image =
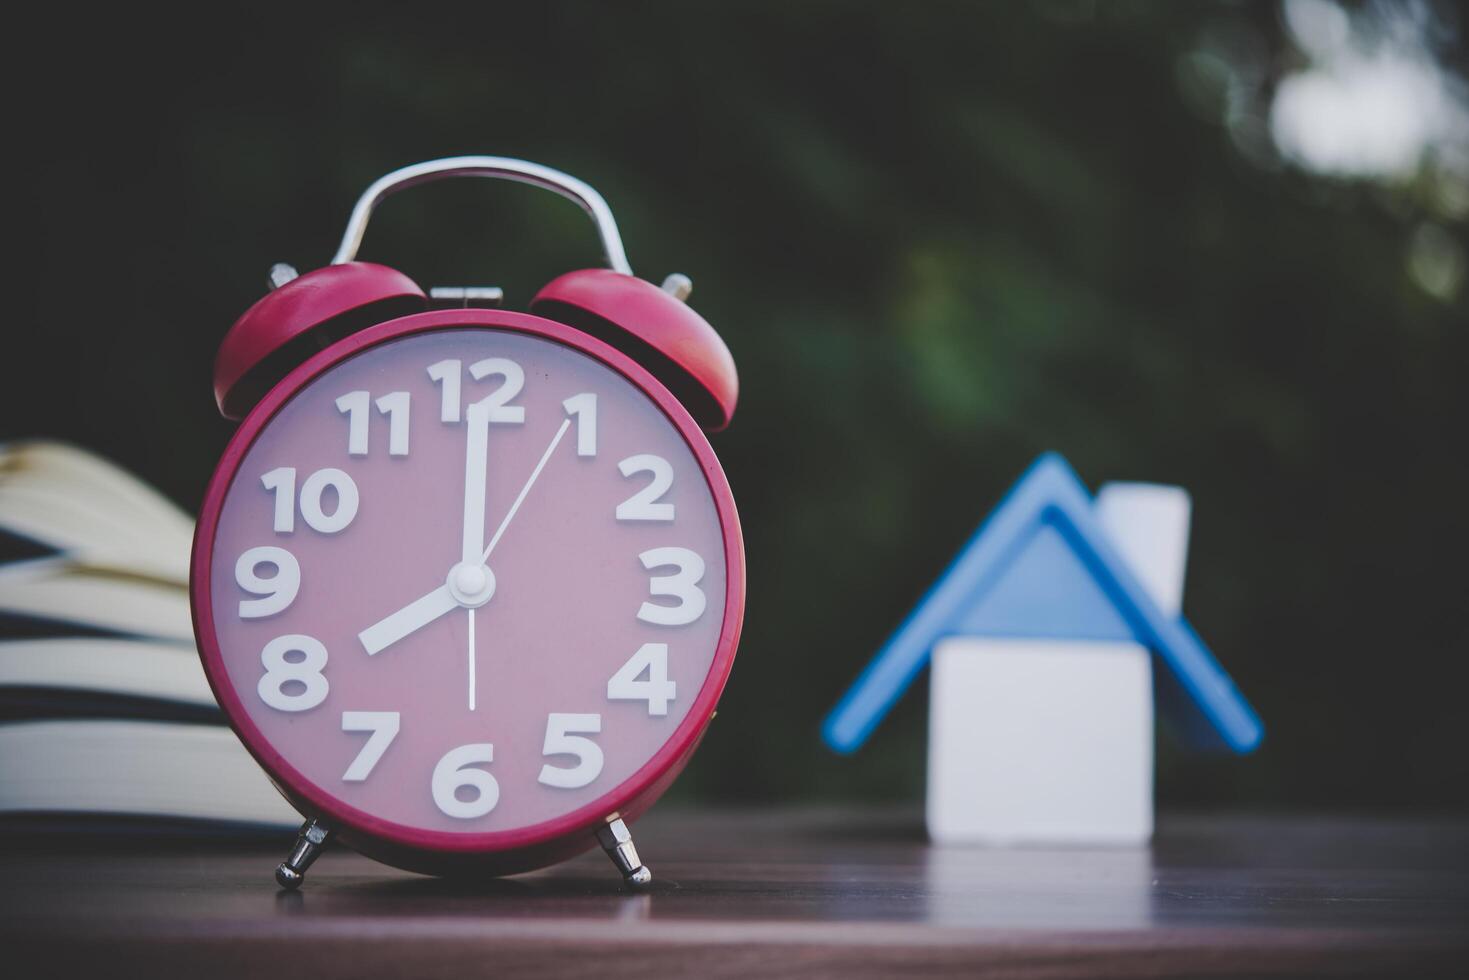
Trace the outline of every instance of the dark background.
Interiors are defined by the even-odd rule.
[[[1251,758],[1193,759],[1162,739],[1158,788],[1164,805],[1462,808],[1469,800],[1463,717],[1468,473],[1463,379],[1469,348],[1463,173],[1426,161],[1394,179],[1320,175],[1281,157],[1265,124],[1273,90],[1308,61],[1275,5],[1117,4],[743,5],[517,5],[304,15],[298,10],[198,8],[200,19],[72,12],[12,32],[6,83],[11,103],[7,344],[0,358],[0,437],[63,437],[117,459],[193,510],[232,427],[213,408],[210,364],[223,331],[260,294],[271,262],[327,263],[356,194],[384,171],[433,156],[483,152],[534,159],[587,179],[613,204],[635,269],[656,281],[676,270],[696,279],[692,303],[723,333],[740,366],[743,399],[733,427],[713,439],[740,503],[750,562],[746,638],[718,720],[676,793],[702,799],[916,798],[922,793],[926,684],[920,682],[856,757],[836,758],[819,741],[820,718],[1019,472],[1042,450],[1061,450],[1089,484],[1136,478],[1186,485],[1195,505],[1185,612],[1267,722],[1266,744]],[[374,222],[363,253],[431,284],[499,283],[516,309],[553,275],[600,260],[590,225],[572,204],[513,184],[459,181],[394,199]],[[1434,8],[1431,52],[1453,73],[1465,69],[1454,8]]]

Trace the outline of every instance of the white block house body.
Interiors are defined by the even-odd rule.
[[[954,637],[939,642],[932,654],[926,819],[929,834],[936,842],[1138,844],[1150,838],[1153,824],[1153,709],[1150,654],[1138,644]]]
[[[1144,484],[1108,484],[1093,500],[1061,457],[1049,455],[1033,466],[876,658],[826,722],[826,739],[844,753],[859,746],[924,663],[931,659],[927,823],[931,838],[942,843],[1144,844],[1152,834],[1155,680],[1165,709],[1185,737],[1201,747],[1250,751],[1263,735],[1258,719],[1180,615],[1190,509],[1188,495],[1179,488]]]

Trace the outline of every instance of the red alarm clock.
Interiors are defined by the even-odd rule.
[[[295,888],[329,836],[388,864],[428,873],[514,873],[561,860],[600,843],[630,882],[650,881],[626,827],[672,783],[710,722],[736,653],[745,596],[743,547],[734,499],[705,433],[726,426],[736,405],[737,379],[731,355],[715,331],[685,304],[690,280],[671,275],[661,288],[633,276],[607,203],[587,184],[549,168],[505,158],[463,157],[418,164],[381,177],[360,197],[332,265],[298,276],[286,265],[271,269],[272,290],[236,321],[221,344],[214,371],[215,398],[226,417],[243,418],[207,488],[193,546],[191,600],[199,650],[212,689],[236,734],[306,821],[276,878]],[[422,289],[400,271],[354,260],[370,215],[386,194],[453,175],[498,177],[553,190],[581,205],[595,221],[611,268],[567,272],[536,294],[527,313],[498,310],[499,289]]]

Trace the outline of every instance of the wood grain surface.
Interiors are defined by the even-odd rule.
[[[340,848],[323,855],[300,893],[278,893],[270,874],[289,842],[37,832],[12,826],[0,849],[0,944],[9,977],[84,976],[543,977],[991,976],[996,977],[1374,975],[1407,977],[1469,974],[1469,827],[1458,820],[1165,816],[1152,849],[966,849],[930,847],[915,812],[822,810],[696,811],[660,809],[633,830],[656,881],[643,893],[626,892],[599,851],[548,871],[503,880],[459,881],[422,878],[381,866]]]

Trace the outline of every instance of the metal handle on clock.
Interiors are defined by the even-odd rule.
[[[492,177],[528,184],[555,192],[579,205],[595,222],[610,269],[625,274],[632,274],[615,220],[607,203],[597,191],[583,181],[555,169],[516,159],[490,156],[461,156],[428,161],[400,168],[374,181],[356,202],[340,244],[331,264],[343,264],[354,260],[362,242],[370,216],[377,205],[390,194],[416,185],[454,177]]]

